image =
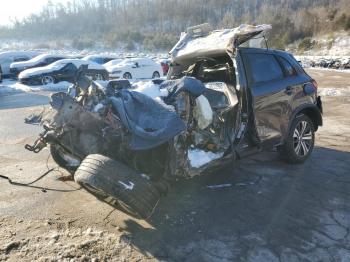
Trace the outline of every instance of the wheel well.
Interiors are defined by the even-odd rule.
[[[312,121],[314,125],[315,131],[317,131],[318,127],[323,125],[322,117],[318,109],[312,107],[308,107],[306,108],[305,108],[300,111],[299,111],[297,115],[303,114],[308,116]]]

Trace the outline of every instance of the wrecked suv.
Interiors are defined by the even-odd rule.
[[[267,25],[252,26],[244,25],[234,29],[211,31],[208,24],[188,28],[170,52],[172,63],[166,80],[156,80],[143,87],[131,86],[127,80],[112,81],[104,87],[84,77],[83,70],[78,70],[74,87],[67,93],[56,93],[51,98],[51,109],[41,120],[45,129],[33,146],[25,145],[28,150],[38,152],[49,143],[53,159],[60,165],[72,173],[75,181],[99,199],[133,216],[148,218],[152,213],[161,195],[167,193],[170,182],[180,177],[190,177],[200,174],[205,170],[212,170],[262,150],[278,150],[283,158],[290,163],[303,163],[313,151],[316,130],[322,125],[322,110],[321,99],[317,95],[317,84],[300,66],[291,54],[282,51],[242,47],[244,43],[263,34],[271,27]]]

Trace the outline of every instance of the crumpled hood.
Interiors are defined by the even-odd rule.
[[[185,60],[196,57],[213,55],[218,54],[224,54],[229,46],[234,47],[234,43],[237,42],[237,45],[241,44],[260,33],[272,29],[271,25],[264,24],[255,26],[243,24],[236,28],[210,31],[210,27],[208,24],[205,24],[186,29],[188,30],[182,33],[178,42],[171,50],[169,53],[173,61]]]

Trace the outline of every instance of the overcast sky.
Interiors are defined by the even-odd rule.
[[[3,25],[10,24],[11,20],[12,19],[16,18],[20,20],[25,17],[32,13],[36,13],[40,11],[42,8],[49,0],[1,0],[0,3],[0,25]],[[54,3],[59,2],[65,3],[69,0],[52,0],[50,1]]]

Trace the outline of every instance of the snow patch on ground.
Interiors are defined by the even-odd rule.
[[[322,88],[318,89],[318,94],[321,96],[350,96],[350,87],[346,87],[348,88]]]
[[[20,83],[16,81],[12,80],[5,79],[1,84],[0,82],[0,95],[6,95],[25,92],[49,91],[67,91],[68,87],[73,84],[64,81],[56,84],[52,84],[35,86],[28,86]]]
[[[207,152],[203,150],[197,149],[192,149],[188,150],[188,158],[190,162],[190,165],[195,168],[198,168],[212,161],[222,157],[223,156],[223,152],[214,153],[212,152]]]

